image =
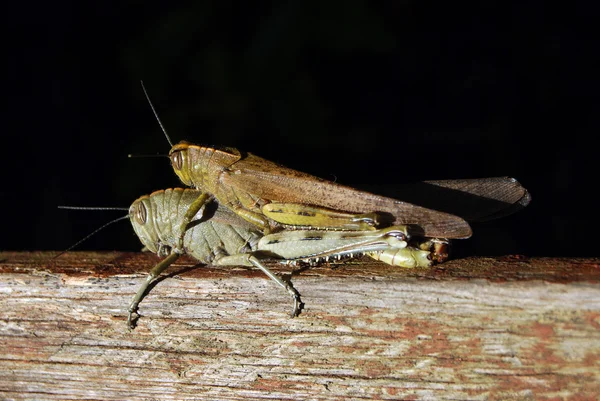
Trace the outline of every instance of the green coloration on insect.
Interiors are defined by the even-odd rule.
[[[175,188],[156,192],[138,199],[131,205],[129,215],[134,230],[147,249],[166,258],[154,267],[130,304],[128,322],[129,327],[135,326],[133,317],[149,285],[172,263],[182,254],[191,255],[202,263],[229,266],[238,265],[258,268],[288,292],[293,299],[292,316],[296,316],[301,308],[300,296],[294,288],[267,268],[262,261],[272,259],[288,263],[301,262],[312,264],[332,258],[351,257],[364,254],[393,265],[405,267],[423,267],[432,265],[430,249],[435,245],[429,241],[424,242],[418,247],[408,245],[410,238],[404,226],[394,226],[378,230],[353,231],[287,230],[265,236],[257,227],[215,202],[208,203],[201,213],[191,216],[191,220],[185,227],[181,222],[189,212],[190,206],[199,198],[200,190]]]

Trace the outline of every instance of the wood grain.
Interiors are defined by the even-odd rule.
[[[518,256],[454,260],[430,269],[399,269],[366,259],[295,271],[291,279],[306,305],[299,318],[289,319],[291,303],[286,294],[257,271],[240,268],[197,267],[191,259],[181,259],[140,305],[141,318],[135,331],[126,329],[126,306],[157,258],[151,254],[106,252],[102,253],[74,252],[52,260],[53,253],[0,252],[0,400],[82,400],[286,400],[406,399],[415,400],[595,400],[600,392],[600,259],[529,258]],[[268,265],[280,273],[291,273],[291,266]]]

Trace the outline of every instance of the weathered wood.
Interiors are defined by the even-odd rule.
[[[184,258],[170,269],[171,277],[160,282],[140,305],[141,319],[135,331],[126,329],[126,307],[148,270],[157,260],[153,254],[72,252],[52,261],[52,253],[0,253],[0,399],[97,400],[289,399],[330,400],[360,399],[485,400],[515,399],[592,400],[600,393],[600,259],[565,259],[509,257],[454,260],[432,269],[399,269],[365,259],[295,272],[292,280],[307,305],[298,319],[288,318],[291,302],[286,294],[256,270],[206,267],[191,269],[195,262]],[[280,274],[291,269],[269,265]]]

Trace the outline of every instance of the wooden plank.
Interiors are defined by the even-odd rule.
[[[297,271],[291,280],[307,304],[299,318],[288,318],[291,302],[286,294],[257,271],[240,268],[193,267],[193,260],[183,259],[170,269],[170,278],[161,281],[139,307],[143,316],[136,331],[125,327],[127,304],[157,258],[151,254],[73,252],[54,260],[51,253],[1,253],[0,258],[0,399],[83,400],[215,400],[284,399],[336,400],[355,399],[474,400],[538,399],[545,400],[593,400],[600,392],[600,259],[573,259],[508,257],[453,260],[432,269],[399,269],[366,259]],[[268,265],[280,273],[291,272],[291,267]]]

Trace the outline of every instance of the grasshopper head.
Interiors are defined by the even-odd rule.
[[[190,160],[190,146],[195,146],[183,141],[172,147],[169,153],[169,157],[173,168],[176,174],[185,185],[190,186],[194,186],[194,180],[192,176],[192,164]]]
[[[214,193],[217,188],[213,187],[215,183],[215,176],[241,159],[241,154],[237,149],[231,148],[215,148],[196,145],[183,141],[172,147],[169,153],[169,157],[173,168],[176,174],[185,185],[205,190]]]
[[[129,218],[136,234],[145,247],[150,251],[154,253],[158,253],[160,249],[160,242],[155,225],[155,220],[152,215],[152,210],[149,196],[145,195],[133,202],[129,209]]]

